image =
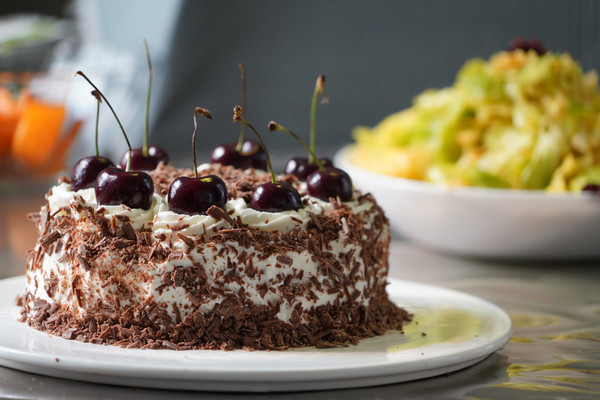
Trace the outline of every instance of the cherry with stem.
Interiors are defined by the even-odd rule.
[[[243,123],[240,129],[239,137],[237,142],[218,145],[212,152],[210,159],[210,163],[218,163],[224,165],[230,165],[242,169],[252,168],[264,170],[267,170],[266,157],[263,149],[259,144],[254,141],[245,139],[245,131],[246,127]],[[242,90],[242,110],[244,119],[247,118],[247,105],[246,75],[244,66],[241,62],[238,66],[241,72]]]
[[[302,202],[299,194],[297,190],[288,184],[277,181],[272,167],[271,160],[263,140],[261,136],[255,128],[243,118],[243,109],[239,106],[234,106],[233,123],[241,123],[249,127],[256,135],[265,153],[268,170],[270,174],[271,181],[258,186],[255,190],[251,198],[250,207],[259,211],[276,212],[291,210],[297,210],[302,207]]]
[[[240,70],[242,86],[242,94],[241,98],[242,102],[242,110],[244,119],[247,119],[247,93],[246,76],[244,64],[239,62],[238,66]],[[239,137],[235,150],[241,154],[245,136],[246,124],[241,124]]]
[[[318,159],[315,154],[313,149],[296,134],[273,120],[268,125],[269,131],[281,131],[287,133],[298,141],[309,153],[312,157],[317,168],[316,170],[309,174],[306,180],[308,195],[327,201],[331,198],[338,198],[342,201],[348,201],[352,199],[353,192],[351,179],[347,173],[340,169],[325,165],[323,161]]]
[[[195,147],[195,139],[198,128],[197,121],[197,115],[199,114],[208,119],[212,119],[210,111],[204,108],[196,107],[194,113],[194,129],[192,137],[192,145],[194,174],[194,178],[182,176],[176,179],[170,185],[167,198],[170,209],[175,212],[188,215],[205,214],[210,207],[214,205],[223,208],[226,204],[228,195],[226,185],[220,177],[213,175],[198,177]]]
[[[303,157],[293,157],[287,162],[283,173],[294,175],[304,182],[310,174],[318,169],[316,161],[317,157],[315,154],[316,140],[316,132],[315,128],[317,100],[320,93],[323,103],[327,103],[328,99],[324,91],[325,79],[325,75],[320,75],[317,79],[312,98],[310,121],[310,145],[307,149],[309,154],[309,158]],[[325,158],[321,160],[327,166],[333,166],[331,160]]]
[[[140,171],[130,171],[131,165],[131,157],[129,157],[125,170],[115,167],[110,167],[103,170],[98,174],[95,183],[95,187],[96,199],[100,205],[118,205],[122,204],[132,208],[137,208],[148,209],[152,203],[152,198],[154,191],[154,187],[152,179],[147,173]],[[113,114],[119,126],[127,144],[130,155],[132,150],[128,137],[116,113],[110,103],[102,93],[83,72],[79,71],[75,74],[82,76],[95,90],[107,105]]]
[[[148,82],[145,109],[145,116],[143,142],[142,148],[136,148],[132,150],[131,154],[128,152],[124,153],[120,161],[121,168],[125,168],[129,159],[131,159],[131,168],[137,170],[153,170],[161,161],[166,164],[169,162],[169,156],[163,148],[153,145],[149,145],[149,120],[152,83],[153,70],[147,41],[144,38],[143,43],[146,59],[148,71]]]
[[[94,187],[97,176],[100,172],[106,168],[116,166],[113,162],[107,158],[99,155],[98,133],[99,131],[99,118],[101,102],[101,97],[98,91],[95,90],[90,93],[97,99],[97,107],[95,133],[95,155],[82,158],[74,165],[71,175],[71,188],[76,191],[82,189]]]
[[[314,155],[316,144],[316,132],[315,127],[316,113],[316,109],[318,94],[321,94],[322,99],[322,103],[328,103],[329,100],[324,91],[325,79],[325,75],[319,75],[316,82],[315,89],[313,93],[312,101],[311,105],[310,128],[310,148],[312,151],[309,158],[309,162],[315,162],[316,158]]]

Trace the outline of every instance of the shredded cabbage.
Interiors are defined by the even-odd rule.
[[[584,73],[578,63],[567,54],[546,53],[540,57],[535,51],[516,50],[512,52],[499,52],[488,60],[474,59],[467,62],[459,72],[453,86],[437,90],[427,90],[415,98],[412,107],[389,116],[373,128],[357,127],[352,134],[357,142],[350,151],[350,162],[375,172],[447,185],[476,186],[527,189],[542,189],[552,192],[578,191],[588,183],[600,184],[600,96],[596,71]]]

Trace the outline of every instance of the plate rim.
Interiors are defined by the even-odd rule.
[[[348,388],[406,381],[439,375],[467,367],[481,361],[504,346],[512,338],[513,326],[507,313],[495,304],[470,294],[443,287],[422,283],[389,278],[390,298],[394,299],[393,287],[407,285],[415,289],[433,290],[436,294],[468,301],[493,311],[493,316],[503,320],[495,323],[504,326],[503,332],[497,332],[483,344],[479,344],[474,348],[467,346],[457,353],[428,355],[406,361],[390,361],[388,356],[381,362],[340,367],[333,366],[281,369],[274,367],[252,371],[245,369],[212,369],[204,365],[190,366],[188,362],[184,368],[153,364],[140,366],[139,362],[149,361],[135,356],[141,352],[165,352],[169,350],[156,350],[126,349],[113,346],[95,347],[109,353],[114,352],[132,356],[132,362],[138,362],[138,366],[122,371],[126,366],[121,362],[95,361],[82,365],[81,355],[65,356],[24,350],[17,347],[10,348],[1,340],[4,323],[0,325],[0,365],[45,375],[100,383],[123,384],[123,380],[136,381],[136,386],[159,388],[178,388],[195,390],[244,391],[279,391]],[[246,351],[242,350],[223,352],[216,350],[188,350],[167,353],[167,358],[186,359],[189,354],[200,356],[204,354],[235,354],[252,359],[256,354],[271,354],[285,360],[287,352]],[[57,340],[91,348],[94,344],[68,340],[38,331],[17,321],[12,322],[25,325],[21,329],[31,329],[34,335],[45,336],[47,340]],[[0,289],[24,284],[25,275],[0,280]],[[0,322],[6,319],[6,311],[17,306],[0,304]],[[310,349],[292,354],[310,357],[315,355]],[[351,356],[355,358],[361,353],[351,352]],[[228,382],[227,388],[216,386]],[[410,309],[410,305],[401,303],[402,307]],[[307,383],[311,383],[310,388],[301,387]],[[476,343],[473,339],[462,344]],[[418,365],[426,365],[426,371],[422,368]]]

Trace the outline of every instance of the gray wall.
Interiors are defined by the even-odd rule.
[[[239,128],[231,124],[232,106],[240,102],[239,61],[245,62],[248,77],[249,121],[259,127],[272,147],[295,146],[291,138],[266,131],[266,122],[274,119],[300,134],[308,136],[310,101],[316,77],[323,72],[327,77],[327,91],[331,103],[319,107],[317,113],[317,142],[325,151],[350,141],[352,128],[357,125],[373,125],[389,114],[408,106],[415,95],[428,88],[437,88],[451,85],[461,65],[471,57],[486,57],[506,46],[514,36],[539,37],[551,51],[568,51],[583,64],[584,70],[600,67],[600,3],[593,1],[489,1],[471,0],[449,1],[290,1],[184,1],[169,57],[165,63],[166,85],[154,109],[153,141],[163,145],[175,153],[189,154],[193,107],[198,105],[210,108],[215,120],[202,126],[200,152],[224,141],[236,141]]]
[[[246,1],[169,0],[73,0],[83,50],[74,61],[73,70],[83,69],[103,88],[118,112],[135,147],[141,144],[146,83],[146,68],[141,45],[141,38],[148,38],[155,69],[151,116],[153,142],[164,146],[179,162],[189,164],[193,108],[198,105],[210,108],[215,120],[201,125],[198,153],[203,158],[218,143],[235,141],[240,128],[231,123],[232,107],[240,102],[239,62],[245,62],[248,78],[249,120],[264,132],[268,146],[278,149],[277,154],[302,152],[292,139],[284,135],[266,132],[265,124],[273,118],[307,138],[311,95],[317,75],[325,73],[330,104],[319,106],[317,120],[319,153],[330,153],[351,139],[352,128],[358,125],[375,125],[384,117],[410,105],[413,97],[427,88],[439,88],[453,84],[456,71],[471,57],[487,57],[506,46],[514,36],[538,37],[553,51],[569,51],[587,70],[600,68],[600,1],[516,0],[501,1],[469,0],[381,1],[370,0]],[[74,78],[81,96],[76,105],[89,115],[76,149],[72,155],[74,161],[93,151],[95,104],[90,98],[87,84]],[[112,115],[105,109],[101,116],[101,146],[103,154],[117,159],[126,149]],[[12,11],[43,11],[47,1],[33,0],[29,2],[0,2],[0,15]],[[54,6],[62,9],[68,2],[60,0]]]

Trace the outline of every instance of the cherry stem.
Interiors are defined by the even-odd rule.
[[[246,77],[244,65],[240,62],[238,65],[241,74],[242,90],[242,103],[243,117],[247,119],[247,98],[246,81]],[[246,125],[242,123],[241,127],[238,142],[236,146],[236,152],[241,153],[245,137],[245,133]]]
[[[206,118],[212,120],[212,116],[209,110],[200,107],[196,107],[194,113],[194,129],[192,139],[193,158],[194,172],[194,177],[198,179],[197,167],[195,147],[195,139],[197,131],[197,117],[196,119],[197,114],[200,114]]]
[[[124,129],[116,113],[110,103],[103,94],[91,81],[82,71],[77,71],[76,74],[82,76],[98,93],[106,103],[113,114],[122,132],[127,144],[128,148],[128,159],[125,171],[130,172],[131,156],[132,150],[131,145]]]
[[[99,118],[101,102],[101,97],[98,91],[95,90],[90,93],[96,98],[97,102],[97,112],[96,116],[95,137],[95,153],[96,157],[99,157],[99,145],[98,141],[99,131]]]
[[[322,163],[315,154],[314,150],[309,147],[304,140],[299,137],[299,136],[283,126],[278,123],[274,121],[270,121],[267,128],[271,131],[276,131],[276,130],[284,132],[288,134],[294,138],[307,150],[311,158],[315,161],[313,161],[321,171],[326,171]]]
[[[152,76],[152,67],[149,49],[146,39],[143,39],[144,52],[145,52],[148,70],[148,86],[147,90],[145,120],[144,130],[143,147],[142,149],[144,157],[148,155],[148,147],[149,125],[149,120],[150,100],[151,96]]]
[[[320,93],[322,97],[322,103],[327,103],[328,99],[324,92],[325,76],[321,74],[317,79],[315,89],[313,93],[311,108],[310,123],[310,147],[312,151],[309,156],[309,162],[315,162],[314,156],[315,146],[315,131],[316,109],[318,94]]]
[[[272,183],[276,184],[276,180],[272,165],[271,160],[265,144],[261,136],[255,128],[243,118],[243,109],[238,105],[234,107],[234,111],[233,122],[235,123],[239,122],[249,127],[256,135],[265,153],[267,161],[267,165],[270,173]]]

